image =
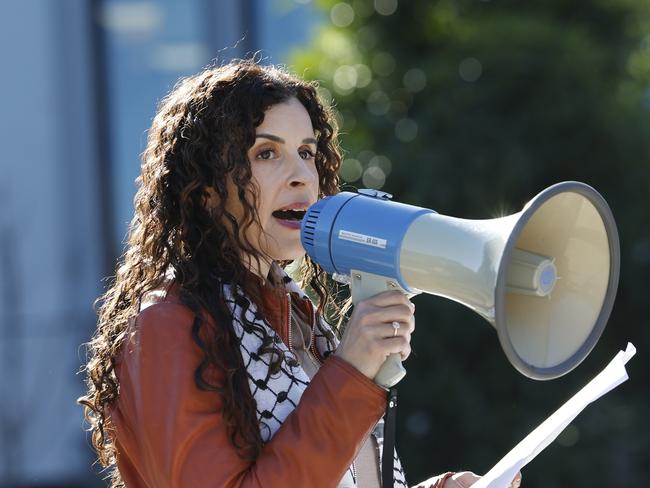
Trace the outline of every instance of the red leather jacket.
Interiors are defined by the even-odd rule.
[[[120,394],[111,414],[120,473],[128,488],[153,487],[335,487],[356,456],[361,445],[384,412],[386,392],[346,362],[334,356],[327,359],[304,392],[298,405],[252,463],[241,458],[230,442],[227,428],[219,411],[222,401],[218,394],[198,389],[193,378],[203,354],[191,337],[194,314],[180,302],[177,291],[172,287],[142,309],[133,323],[115,368],[120,385]],[[268,321],[288,344],[288,315],[286,295],[264,287],[262,309]],[[312,307],[305,300],[302,307]]]

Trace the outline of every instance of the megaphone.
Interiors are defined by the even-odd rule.
[[[521,212],[495,219],[469,220],[440,215],[432,210],[392,201],[389,194],[375,190],[361,190],[357,193],[343,192],[320,200],[309,208],[301,224],[301,241],[308,255],[326,271],[350,283],[353,303],[393,288],[413,296],[422,292],[454,300],[477,312],[495,327],[501,346],[512,365],[524,375],[541,381],[565,375],[583,361],[601,336],[612,309],[619,278],[620,254],[617,229],[609,206],[596,190],[581,182],[562,182],[545,189],[526,204]],[[389,389],[406,374],[397,353],[387,359],[374,381]]]

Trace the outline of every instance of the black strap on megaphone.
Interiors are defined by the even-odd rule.
[[[382,461],[382,488],[394,488],[394,461],[395,430],[397,402],[397,387],[391,387],[388,393],[384,426],[384,439]]]

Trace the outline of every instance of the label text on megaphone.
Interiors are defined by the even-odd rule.
[[[370,236],[349,231],[344,230],[340,230],[338,236],[339,239],[354,242],[361,244],[380,248],[385,250],[387,241],[378,237]]]

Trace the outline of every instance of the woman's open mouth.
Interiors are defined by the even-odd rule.
[[[289,228],[294,229],[300,229],[302,220],[306,213],[306,207],[302,206],[304,207],[298,208],[288,208],[277,210],[272,212],[272,216],[282,225]]]

